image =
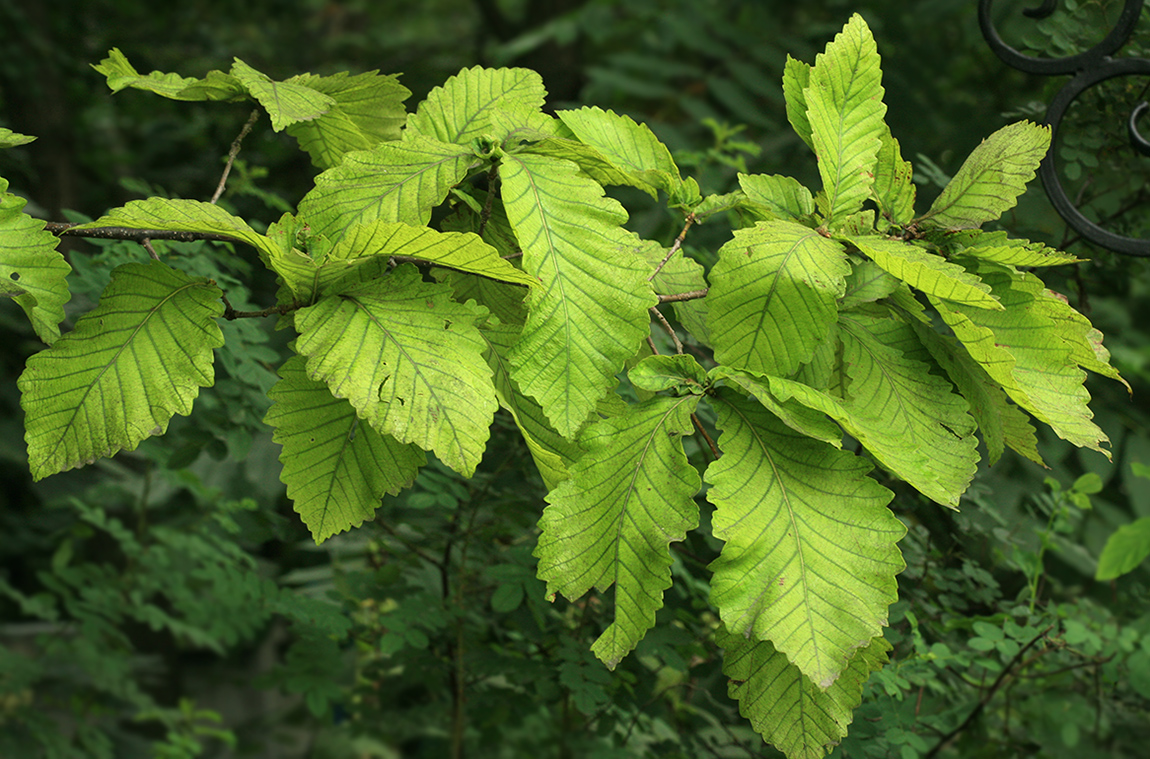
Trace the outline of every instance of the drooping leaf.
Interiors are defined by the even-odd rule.
[[[845,238],[863,253],[886,271],[915,288],[935,297],[980,308],[1002,310],[1002,305],[990,295],[990,288],[979,280],[977,276],[937,255],[907,242],[873,235]]]
[[[496,402],[491,382],[491,371],[482,357],[486,344],[474,324],[481,311],[472,305],[453,303],[448,286],[423,282],[416,267],[403,264],[387,276],[350,285],[346,290],[325,296],[314,305],[297,311],[294,319],[299,332],[298,351],[307,358],[308,376],[326,383],[336,397],[349,400],[359,416],[380,432],[436,453],[445,464],[470,477],[484,451]]]
[[[854,14],[846,26],[816,59],[805,94],[812,140],[827,201],[826,223],[830,225],[856,212],[871,192],[875,164],[882,136],[887,130],[883,120],[886,109],[882,101],[880,61],[873,37],[861,16]]]
[[[249,244],[262,253],[272,254],[279,249],[265,236],[258,233],[245,222],[217,205],[195,200],[152,197],[142,200],[129,201],[125,206],[112,209],[95,221],[77,225],[74,229],[98,229],[108,227],[121,227],[137,230],[159,230],[222,235]]]
[[[269,393],[273,403],[263,420],[274,429],[273,441],[281,445],[282,480],[287,486],[287,494],[317,543],[372,518],[383,494],[395,494],[412,483],[427,456],[416,445],[397,442],[392,436],[378,433],[371,425],[361,421],[349,401],[335,398],[326,385],[307,376],[304,359],[297,355],[289,358],[279,369],[280,379]]]
[[[535,142],[523,149],[527,152],[570,161],[578,165],[583,172],[600,184],[606,186],[631,186],[641,190],[656,199],[658,195],[658,186],[646,181],[642,176],[615,165],[610,159],[595,147],[573,139],[546,138]]]
[[[14,132],[7,128],[0,127],[0,149],[14,147],[30,143],[37,139],[35,136],[29,136]]]
[[[1050,144],[1050,127],[1022,121],[1004,127],[985,139],[972,152],[920,221],[930,225],[953,229],[971,229],[998,218],[1015,205],[1017,198],[1034,175]]]
[[[558,111],[557,116],[582,142],[594,147],[613,164],[645,182],[671,194],[682,181],[670,152],[645,124],[638,124],[626,115],[621,115],[595,107],[585,107],[576,110]]]
[[[313,119],[288,125],[287,131],[311,157],[313,164],[324,169],[336,166],[347,152],[368,149],[381,142],[398,140],[407,115],[402,102],[411,95],[408,89],[399,84],[396,77],[379,75],[376,70],[353,76],[341,73],[330,76],[302,75],[288,80],[287,84],[299,84],[329,97],[333,101],[325,113]]]
[[[56,248],[58,240],[55,236],[44,230],[45,223],[22,212],[27,200],[7,192],[8,181],[0,177],[0,278],[19,291],[12,294],[15,301],[26,313],[37,335],[47,344],[52,344],[60,335],[59,325],[65,316],[63,307],[70,297],[66,277],[71,268]]]
[[[735,231],[734,238],[719,250],[719,260],[711,271],[712,286],[707,297],[709,328],[718,362],[776,376],[788,376],[802,363],[810,360],[817,345],[826,337],[837,316],[837,299],[845,290],[845,276],[851,271],[842,246],[807,227],[782,220],[758,223],[754,228]]]
[[[739,174],[740,185],[745,195],[746,202],[761,207],[774,218],[785,220],[798,220],[809,217],[814,213],[814,203],[809,190],[793,178],[779,175],[751,175]]]
[[[314,187],[300,202],[299,215],[311,225],[313,233],[325,236],[334,242],[338,240],[343,230],[355,224],[374,221],[399,222],[425,227],[430,217],[431,209],[443,201],[452,187],[461,181],[476,158],[468,148],[422,137],[411,137],[399,142],[383,143],[369,150],[346,153],[341,164],[320,174]]]
[[[1071,349],[1071,359],[1081,367],[1119,382],[1124,385],[1129,393],[1133,393],[1132,388],[1110,363],[1110,353],[1103,344],[1103,334],[1093,326],[1086,317],[1070,306],[1066,297],[1051,290],[1043,290],[1044,297],[1036,301],[1037,308],[1046,316],[1058,324],[1061,336]],[[1023,274],[1027,278],[1036,279],[1033,275]]]
[[[271,119],[273,130],[278,132],[295,123],[311,121],[327,113],[336,101],[331,96],[296,81],[277,82],[243,62],[236,57],[230,72],[267,111]]]
[[[1088,407],[1089,394],[1083,384],[1085,375],[1074,358],[1072,344],[1082,336],[1078,326],[1056,322],[1042,307],[1041,299],[1047,298],[1044,286],[1036,277],[990,263],[980,263],[975,270],[1007,310],[976,309],[956,303],[933,301],[939,313],[970,354],[1017,404],[1051,427],[1059,436],[1081,447],[1088,447],[1106,454],[1101,445],[1109,439],[1091,420],[1092,414]]]
[[[570,439],[614,381],[614,377],[650,330],[647,309],[657,302],[646,277],[650,269],[641,253],[642,242],[620,226],[627,216],[618,203],[603,196],[602,187],[579,174],[576,166],[566,161],[529,154],[508,155],[501,167],[502,195],[508,218],[523,251],[523,270],[542,281],[543,289],[533,289],[529,296],[529,316],[521,339],[511,354],[514,375],[524,392],[538,399],[556,430]]]
[[[549,594],[559,593],[574,601],[593,587],[602,593],[615,586],[614,620],[592,646],[592,652],[612,670],[655,623],[655,612],[663,605],[663,591],[671,585],[669,542],[681,541],[698,524],[698,510],[693,498],[702,482],[684,454],[680,437],[692,431],[690,416],[698,402],[698,396],[689,395],[679,398],[656,397],[628,408],[624,416],[603,420],[587,428],[580,441],[587,451],[571,469],[571,478],[549,494],[540,524],[541,533],[535,554],[539,559],[538,576],[547,582]]]
[[[849,379],[846,402],[854,429],[848,429],[878,460],[921,492],[942,505],[957,508],[958,498],[965,491],[975,472],[978,456],[973,432],[975,425],[965,401],[955,394],[947,381],[929,372],[928,366],[907,356],[898,346],[904,342],[921,347],[909,326],[892,319],[881,319],[854,312],[843,316],[840,325],[845,372]]]
[[[541,406],[534,399],[524,395],[511,375],[511,367],[508,357],[521,329],[519,325],[495,324],[490,319],[481,331],[489,346],[485,356],[493,374],[493,382],[500,406],[511,414],[524,439],[548,490],[552,490],[569,477],[569,468],[582,455],[582,451],[576,443],[566,439],[551,427]]]
[[[1002,389],[955,339],[940,334],[929,326],[916,320],[909,322],[919,339],[955,385],[960,394],[966,399],[985,441],[990,465],[996,463],[1007,446],[1039,465],[1045,465],[1038,451],[1035,431],[1026,414],[1010,403]]]
[[[725,649],[723,671],[728,678],[728,695],[738,700],[740,712],[765,739],[791,759],[821,759],[845,737],[856,707],[861,703],[863,687],[872,672],[880,670],[886,663],[890,644],[880,637],[870,641],[853,655],[848,667],[829,689],[820,689],[808,679],[768,642],[758,642],[728,633],[717,635],[717,642]]]
[[[404,135],[405,140],[422,135],[442,142],[468,146],[474,138],[483,136],[491,131],[491,117],[496,110],[520,107],[530,110],[538,110],[545,100],[546,92],[541,77],[534,71],[518,68],[487,69],[477,66],[470,69],[464,69],[433,90],[410,117]],[[500,139],[507,135],[491,135]]]
[[[51,347],[31,357],[19,381],[31,471],[37,480],[124,450],[134,450],[143,439],[164,433],[172,414],[188,414],[200,387],[213,385],[212,350],[223,344],[222,334],[214,319],[223,313],[219,288],[208,280],[191,278],[158,262],[124,264],[113,271],[111,281],[95,309],[79,319],[73,331],[60,337]]]
[[[847,667],[855,649],[863,647],[886,626],[888,606],[898,599],[895,575],[905,567],[896,543],[905,533],[905,526],[885,507],[894,495],[867,476],[872,466],[861,458],[795,433],[760,405],[728,391],[717,396],[714,405],[721,434],[718,444],[724,455],[709,466],[704,479],[711,485],[706,498],[717,507],[712,519],[714,535],[725,542],[721,555],[712,564],[711,597],[729,631],[756,640],[767,640],[819,688],[828,689]]]
[[[673,391],[677,395],[689,393],[698,395],[703,393],[708,384],[707,373],[692,356],[681,354],[679,355],[654,355],[646,357],[628,371],[628,377],[635,386],[651,392]]]
[[[837,448],[842,448],[842,429],[823,413],[791,399],[781,402],[777,400],[771,389],[769,379],[746,371],[718,365],[707,374],[712,383],[722,382],[754,400],[794,431]]]
[[[916,190],[913,180],[913,166],[902,158],[899,144],[887,128],[880,137],[880,147],[875,165],[872,195],[879,208],[880,213],[891,222],[899,226],[906,226],[913,219]]]
[[[782,83],[788,120],[797,135],[813,150],[812,131],[808,116],[808,106],[806,98],[806,90],[809,85],[812,67],[805,62],[792,58],[788,54],[785,65]]]

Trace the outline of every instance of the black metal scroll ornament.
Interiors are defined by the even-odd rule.
[[[1045,59],[1026,56],[1006,44],[999,35],[990,17],[993,0],[980,0],[979,19],[982,33],[993,50],[1005,63],[1024,72],[1043,75],[1072,75],[1072,79],[1057,93],[1048,108],[1044,120],[1052,129],[1051,147],[1038,172],[1048,196],[1058,212],[1083,238],[1117,253],[1138,256],[1150,256],[1150,240],[1126,237],[1109,232],[1084,216],[1069,199],[1059,179],[1055,165],[1060,124],[1068,108],[1077,96],[1089,87],[1109,79],[1121,76],[1140,75],[1150,76],[1150,60],[1137,58],[1111,58],[1112,54],[1125,44],[1134,28],[1143,6],[1143,0],[1126,0],[1117,24],[1101,43],[1077,55],[1054,59]],[[1127,122],[1132,147],[1141,154],[1150,156],[1150,142],[1138,132],[1137,123],[1140,117],[1150,109],[1150,105],[1145,100],[1134,108]],[[1049,16],[1056,8],[1057,0],[1043,0],[1041,7],[1022,11],[1026,15],[1037,19]]]

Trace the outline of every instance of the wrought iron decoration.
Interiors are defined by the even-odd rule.
[[[1137,256],[1150,256],[1150,240],[1126,237],[1112,233],[1084,216],[1067,196],[1056,171],[1056,159],[1060,125],[1067,110],[1077,96],[1090,87],[1109,79],[1122,76],[1150,76],[1150,60],[1138,58],[1115,58],[1111,57],[1129,38],[1139,18],[1144,0],[1126,0],[1116,25],[1102,42],[1082,53],[1055,59],[1036,58],[1024,55],[1005,43],[996,30],[991,19],[992,0],[979,0],[979,20],[982,33],[993,50],[1005,63],[1024,72],[1042,75],[1069,75],[1073,77],[1057,93],[1048,108],[1044,120],[1052,129],[1051,148],[1040,167],[1039,174],[1049,198],[1059,213],[1076,232],[1089,241],[1118,253]],[[1150,156],[1150,142],[1138,131],[1138,120],[1150,109],[1150,105],[1144,100],[1134,108],[1128,120],[1128,131],[1132,146],[1141,154]],[[1043,18],[1053,14],[1058,0],[1043,0],[1041,7],[1022,11],[1033,18]]]

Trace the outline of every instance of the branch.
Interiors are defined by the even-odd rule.
[[[274,306],[258,311],[238,311],[234,309],[228,300],[226,294],[220,294],[225,307],[223,318],[229,320],[233,320],[241,318],[260,318],[272,315],[283,315],[302,308],[303,304],[296,303]]]
[[[700,289],[702,290],[691,291],[682,293],[667,295],[658,295],[659,302],[662,303],[687,301],[706,297],[709,291],[708,289]]]
[[[672,246],[661,262],[658,264],[652,274],[648,277],[648,281],[652,281],[681,247],[689,228],[696,222],[696,217],[694,213],[689,213],[686,218],[685,225],[675,240]]]
[[[137,229],[122,227],[105,227],[82,229],[74,229],[78,223],[48,222],[44,225],[46,230],[58,236],[66,236],[133,241],[143,243],[144,240],[169,240],[181,242],[190,242],[205,240],[238,243],[243,243],[244,241],[223,234],[199,232],[149,229]]]

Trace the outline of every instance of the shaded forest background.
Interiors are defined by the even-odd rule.
[[[230,323],[228,341],[247,352],[222,359],[221,378],[197,403],[197,413],[133,453],[33,484],[28,473],[15,379],[38,342],[15,307],[0,308],[0,477],[0,756],[140,757],[775,756],[736,714],[710,638],[705,567],[717,548],[699,535],[681,545],[675,591],[637,655],[609,674],[587,653],[604,600],[546,603],[530,558],[543,488],[511,426],[504,425],[472,482],[432,465],[409,493],[386,500],[374,523],[315,547],[284,497],[271,433],[260,423],[283,344],[272,324]],[[134,91],[112,96],[92,66],[116,46],[139,68],[199,76],[239,58],[279,80],[302,72],[400,72],[412,106],[463,66],[525,66],[542,73],[552,108],[597,104],[648,123],[707,194],[732,190],[738,172],[786,174],[817,187],[814,157],[787,125],[780,81],[787,54],[810,62],[854,11],[868,19],[882,54],[889,125],[916,168],[921,208],[983,136],[1019,118],[1039,119],[1058,82],[1014,72],[993,56],[979,33],[973,0],[779,2],[724,0],[431,0],[421,3],[321,0],[192,1],[174,4],[0,1],[0,125],[39,139],[0,155],[0,172],[43,218],[79,220],[145,195],[207,199],[216,187],[228,148],[250,114],[245,105],[171,102]],[[1067,231],[1036,184],[1001,226],[1088,259],[1046,279],[1095,321],[1134,392],[1091,384],[1097,420],[1113,441],[1113,463],[1052,438],[1042,441],[1049,471],[1010,457],[978,475],[959,514],[946,513],[898,484],[894,508],[909,526],[901,600],[892,612],[893,664],[874,678],[840,756],[1140,756],[1150,732],[1150,637],[1145,568],[1109,584],[1093,581],[1098,554],[1115,528],[1150,514],[1150,322],[1150,274],[1144,262],[1093,250]],[[1124,144],[1124,119],[1146,83],[1119,81],[1086,96],[1067,122],[1061,156],[1068,183],[1093,215],[1126,234],[1147,235],[1146,160]],[[257,226],[293,208],[317,174],[304,153],[263,119],[245,141],[222,202]],[[1121,3],[1077,0],[1039,24],[1020,16],[1021,2],[995,4],[1009,41],[1039,54],[1063,55],[1102,39]],[[140,256],[134,244],[68,241],[65,249],[75,272],[72,314],[89,308],[114,265]],[[193,274],[238,280],[252,273],[249,253],[201,243],[168,246]],[[636,232],[669,243],[682,223],[638,193],[619,192]],[[704,264],[722,242],[703,227],[693,233],[688,252]],[[275,282],[255,282],[251,307],[274,303]],[[1150,22],[1145,16],[1125,55],[1144,55]]]

